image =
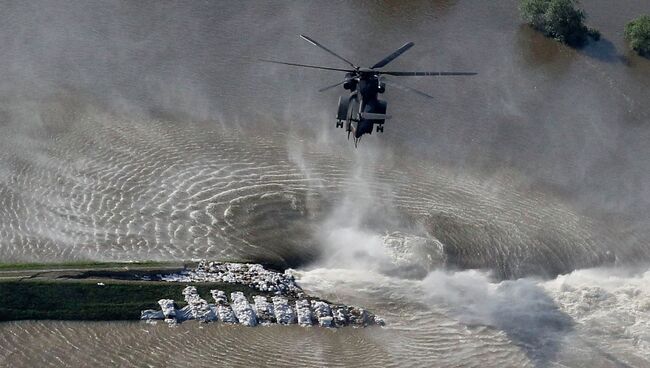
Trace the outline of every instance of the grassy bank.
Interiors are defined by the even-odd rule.
[[[136,320],[140,318],[140,311],[146,309],[159,309],[157,301],[163,298],[178,300],[178,307],[185,306],[181,292],[186,285],[195,285],[203,299],[211,300],[209,290],[214,289],[224,290],[228,294],[233,291],[241,291],[249,297],[253,294],[253,290],[239,285],[216,283],[191,284],[160,282],[104,280],[104,287],[97,284],[98,280],[12,280],[0,281],[0,321],[49,319],[56,320]]]

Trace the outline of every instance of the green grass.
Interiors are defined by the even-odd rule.
[[[14,281],[0,281],[0,321],[49,319],[56,320],[138,320],[142,309],[159,309],[157,301],[164,298],[176,300],[179,307],[185,306],[181,292],[188,284],[180,283],[134,281],[104,281],[106,286],[98,286],[96,281],[82,280],[66,281],[52,280],[30,280]],[[254,294],[262,294],[249,288],[239,285],[219,283],[203,283],[199,284],[189,284],[196,286],[201,296],[209,302],[213,301],[208,291],[212,289],[224,290],[227,294],[233,291],[241,291],[250,298]]]

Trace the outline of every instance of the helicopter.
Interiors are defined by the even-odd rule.
[[[318,47],[348,64],[350,68],[341,68],[320,66],[265,59],[258,59],[264,62],[307,68],[345,72],[343,81],[320,89],[319,93],[342,85],[344,89],[349,91],[349,95],[339,97],[336,119],[336,128],[345,128],[349,139],[351,133],[356,147],[363,134],[371,134],[375,125],[377,133],[383,133],[385,121],[391,118],[386,112],[387,108],[387,102],[378,98],[378,94],[384,94],[387,85],[406,91],[412,92],[424,97],[433,99],[433,97],[421,91],[386,79],[386,75],[399,77],[410,76],[470,76],[478,74],[473,72],[443,72],[409,71],[389,71],[379,70],[414,46],[414,42],[408,42],[369,68],[362,68],[309,37],[301,34],[300,37],[313,45]]]

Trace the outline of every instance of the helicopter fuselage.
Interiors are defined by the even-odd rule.
[[[352,133],[356,141],[364,134],[371,134],[374,126],[377,124],[377,132],[383,132],[383,127],[384,119],[371,119],[364,117],[364,113],[381,114],[385,114],[387,105],[386,101],[380,100],[377,96],[385,91],[385,84],[380,80],[379,76],[371,71],[360,71],[356,73],[347,73],[343,87],[351,92],[347,101],[339,100],[347,103],[346,130]],[[338,111],[342,110],[341,104]]]

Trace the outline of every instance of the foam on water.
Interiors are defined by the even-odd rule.
[[[412,362],[415,356],[430,359],[443,366],[471,351],[473,357],[480,356],[490,362],[489,366],[513,366],[519,364],[550,367],[589,363],[597,367],[624,366],[643,367],[650,363],[650,336],[647,332],[650,319],[650,295],[648,287],[648,271],[635,273],[614,269],[587,269],[560,276],[552,280],[530,279],[495,281],[488,273],[477,271],[434,271],[422,280],[399,279],[367,271],[339,269],[317,269],[298,274],[300,283],[311,293],[322,293],[326,298],[353,300],[357,303],[368,303],[386,318],[388,329],[397,336],[398,343],[387,342],[395,356]],[[444,349],[446,339],[462,344],[468,350],[454,351]],[[424,328],[430,332],[418,339],[410,333]],[[494,349],[482,357],[481,348]],[[436,346],[432,350],[426,346]]]

